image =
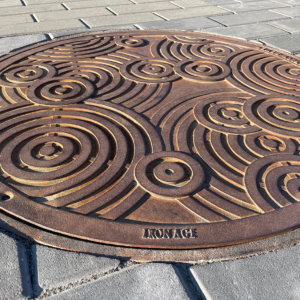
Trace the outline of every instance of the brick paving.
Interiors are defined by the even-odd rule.
[[[223,299],[253,299],[257,300],[280,299],[300,299],[299,265],[300,257],[299,246],[290,247],[276,252],[249,258],[203,265],[192,266],[185,264],[138,264],[86,254],[80,254],[39,246],[3,231],[0,234],[0,299],[103,299],[107,300],[114,299]],[[128,29],[174,29],[196,31],[201,31],[238,37],[275,47],[300,56],[300,0],[205,0],[177,0],[172,1],[154,0],[79,0],[0,0],[0,56],[27,45],[66,35],[101,30]]]
[[[300,45],[297,34],[300,30],[300,0],[262,0],[258,1],[248,0],[177,0],[173,1],[155,0],[83,0],[79,1],[67,0],[0,0],[0,37],[40,33],[50,34],[51,39],[58,32],[67,31],[78,32],[115,29],[119,28],[136,29],[176,29],[196,31],[202,31],[233,36],[256,41],[288,51],[294,54],[300,53]]]

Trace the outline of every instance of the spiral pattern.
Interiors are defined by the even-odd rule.
[[[48,64],[42,63],[38,63],[26,64],[20,64],[12,65],[8,68],[7,68],[0,72],[0,85],[6,87],[24,87],[32,85],[35,81],[44,79],[49,79],[55,76],[57,70],[52,66]]]
[[[197,161],[193,160],[192,158],[185,154],[177,152],[157,152],[144,157],[137,165],[135,169],[135,176],[137,180],[142,187],[144,189],[152,195],[159,198],[164,199],[183,198],[194,192],[198,189],[200,189],[204,181],[204,171]],[[152,178],[147,174],[154,174]]]
[[[230,68],[226,65],[220,62],[216,62],[211,60],[184,60],[175,65],[175,69],[176,73],[186,79],[194,81],[217,81],[222,80],[229,76],[231,72]]]
[[[167,60],[159,59],[147,59],[145,60],[137,59],[135,60],[131,60],[124,64],[120,68],[120,72],[122,76],[133,81],[141,82],[160,83],[173,81],[178,79],[180,77],[174,73],[174,68],[173,63]]]
[[[299,123],[300,113],[300,103],[298,98],[285,96],[283,97],[277,94],[278,95],[263,96],[259,96],[248,99],[243,106],[243,110],[245,115],[247,119],[257,126],[266,131],[277,134],[281,136],[288,137],[300,137],[300,127]]]
[[[234,46],[225,45],[223,44],[214,43],[212,44],[206,45],[200,49],[200,53],[211,58],[211,59],[215,58],[215,59],[219,58],[223,58],[228,56],[234,53],[238,48]],[[190,51],[193,53],[197,56],[197,51],[195,47]]]
[[[49,80],[47,79],[39,81],[31,85],[27,92],[27,97],[33,102],[37,104],[49,106],[56,106],[59,101],[59,105],[67,105],[76,103],[85,100],[91,96],[94,92],[94,88],[92,84],[88,81],[83,79],[71,77],[56,77]]]
[[[130,165],[135,163],[142,157],[146,150],[143,146],[143,139],[139,130],[121,115],[112,111],[104,105],[102,109],[85,105],[70,106],[66,109],[60,108],[55,110],[23,105],[15,105],[14,110],[2,109],[1,116],[4,121],[1,126],[1,130],[7,130],[0,138],[1,157],[0,161],[2,169],[6,177],[10,177],[12,185],[22,185],[20,189],[32,197],[37,197],[51,206],[59,207],[76,203],[73,207],[86,212],[94,209],[90,207],[103,205],[109,200],[101,198],[101,190],[109,184],[111,197],[118,195],[119,185],[130,184],[134,180],[133,169]],[[150,138],[152,131],[150,127],[150,132],[145,131]],[[152,132],[153,141],[157,138]],[[135,116],[136,123],[140,116]],[[139,126],[144,126],[144,120]],[[134,150],[131,154],[128,149]],[[131,135],[131,139],[126,138]],[[120,176],[120,171],[124,174]]]
[[[253,153],[259,157],[263,157],[270,154],[270,153],[293,154],[296,152],[297,148],[294,142],[287,138],[272,135],[272,134],[263,131],[259,131],[259,132],[252,134],[247,135],[245,138],[245,145],[250,152]]]
[[[290,155],[272,155],[260,159],[251,164],[247,170],[245,176],[245,186],[247,190],[247,194],[261,206],[265,211],[270,210],[271,206],[279,208],[289,205],[298,201],[300,201],[300,193],[299,195],[300,181],[299,177],[300,171],[300,159],[298,156]],[[267,196],[268,202],[265,199]]]
[[[117,45],[123,47],[127,48],[138,47],[143,46],[145,44],[145,40],[139,38],[133,37],[121,37],[123,38],[119,38],[115,41]]]
[[[0,188],[7,187],[8,202],[0,199],[0,208],[38,226],[66,234],[103,243],[139,247],[209,247],[220,243],[217,237],[228,234],[227,242],[234,243],[274,233],[266,230],[262,235],[259,230],[265,228],[263,218],[272,218],[265,224],[275,224],[272,215],[284,215],[292,205],[296,211],[300,200],[299,188],[300,168],[300,80],[299,59],[268,50],[260,45],[201,33],[148,32],[144,34],[134,32],[103,33],[57,40],[23,49],[0,60]],[[201,239],[191,238],[178,233],[176,237],[165,236],[164,228],[175,230],[192,226],[202,232]],[[233,224],[250,224],[253,216],[264,224],[255,232]],[[60,219],[48,225],[48,215]],[[158,228],[154,233],[149,229],[148,236],[143,229],[152,228]],[[279,232],[290,228],[283,222]],[[212,230],[221,230],[222,234],[211,234]],[[246,234],[239,240],[237,233]]]
[[[179,43],[186,44],[184,43],[189,44],[205,45],[208,44],[213,43],[213,40],[208,39],[199,37],[191,36],[186,36],[179,35],[175,36],[168,36],[168,40],[170,40]]]
[[[246,86],[252,90],[267,94],[276,92],[285,94],[299,96],[300,94],[300,78],[299,76],[300,68],[290,62],[255,51],[250,51],[248,52],[239,54],[230,61],[230,66],[233,71],[233,75],[234,79],[232,83],[238,86]]]
[[[239,98],[226,98],[222,96],[215,96],[204,99],[200,102],[194,107],[194,113],[195,117],[199,124],[203,126],[212,130],[234,134],[243,134],[255,132],[259,130],[256,126],[252,126],[249,121],[244,115],[243,108],[244,100]]]
[[[61,42],[57,42],[55,47],[37,53],[30,58],[45,61],[67,61],[80,59],[87,58],[93,58],[99,55],[103,55],[115,52],[121,48],[115,43],[115,39],[112,37],[103,37],[96,35],[95,36],[81,37],[73,38],[65,40]]]

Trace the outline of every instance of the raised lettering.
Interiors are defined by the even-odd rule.
[[[179,228],[175,229],[153,229],[145,228],[143,233],[143,237],[141,238],[154,239],[174,239],[172,238],[180,239],[185,238],[183,239],[195,238],[197,237],[197,233],[196,228],[192,229],[188,228],[182,229]]]
[[[144,233],[143,238],[148,238],[149,236],[149,229],[144,229]]]
[[[182,232],[182,236],[185,238],[190,238],[191,237],[191,233],[189,232],[192,230],[188,229],[183,229]]]
[[[171,229],[165,229],[164,232],[164,238],[170,239],[173,238],[173,230]]]
[[[163,229],[157,229],[155,232],[155,237],[159,239],[163,237],[163,233],[164,233]]]
[[[190,230],[192,230],[191,238],[196,238],[197,237],[197,233],[196,228]]]
[[[176,229],[175,233],[174,238],[182,238],[181,231],[180,229]]]

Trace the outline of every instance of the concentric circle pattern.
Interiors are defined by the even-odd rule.
[[[0,209],[28,223],[60,234],[112,245],[154,248],[183,249],[230,245],[274,235],[299,226],[300,201],[300,61],[296,58],[252,43],[206,34],[171,32],[134,31],[99,34],[55,40],[20,50],[0,59],[0,193],[9,196],[0,201]]]

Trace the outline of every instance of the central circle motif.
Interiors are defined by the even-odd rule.
[[[41,154],[39,155],[46,156],[52,156],[56,151],[55,147],[51,146],[44,146],[46,147],[42,147],[39,152]]]
[[[204,172],[199,163],[187,155],[179,152],[157,152],[144,157],[137,165],[135,169],[135,175],[137,180],[145,190],[155,197],[158,197],[166,200],[175,198],[179,199],[187,196],[200,188],[204,180]],[[167,175],[165,171],[171,169],[174,173]],[[148,174],[153,173],[156,180],[151,179]]]
[[[184,170],[183,166],[178,164],[179,163],[171,162],[162,162],[164,163],[160,163],[153,169],[153,173],[156,179],[160,182],[167,184],[174,184],[174,187],[175,186],[185,179],[184,178],[189,176],[186,174],[186,170]]]

